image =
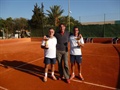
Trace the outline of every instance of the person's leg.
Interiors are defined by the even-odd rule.
[[[47,81],[48,71],[49,64],[45,64],[45,75],[43,80],[44,80],[45,83]]]
[[[51,71],[51,76],[53,80],[57,80],[57,79],[54,74],[55,69],[54,64],[51,64],[51,69],[52,73]]]
[[[76,63],[71,63],[71,73],[74,74],[75,64]]]
[[[81,67],[82,59],[82,55],[77,55],[76,57],[76,61],[78,69],[78,76],[81,80],[85,80],[84,79],[81,72],[82,72],[82,65]]]
[[[64,52],[63,56],[64,64],[64,69],[63,70],[65,78],[67,81],[67,83],[70,83],[69,79],[70,77],[69,71],[68,58],[68,52]]]
[[[81,80],[85,80],[84,79],[81,72],[82,72],[82,67],[80,63],[77,63],[78,67],[78,76]]]
[[[79,63],[77,63],[78,71],[78,73],[81,73],[81,68],[82,70],[81,65],[80,63]]]
[[[74,70],[75,68],[75,63],[71,63],[71,75],[70,80],[72,80],[75,76]]]
[[[47,81],[48,73],[48,68],[50,63],[50,59],[46,57],[44,59],[45,69],[44,73],[45,71],[45,77],[44,75],[43,81],[46,82]]]
[[[72,80],[75,76],[75,70],[74,72],[75,68],[75,56],[74,55],[70,55],[71,68],[71,75],[70,80]]]
[[[54,71],[55,69],[54,64],[51,64],[51,76],[54,75]]]
[[[62,55],[61,51],[57,51],[56,55],[57,53],[57,58],[56,56],[58,63],[58,70],[61,78],[62,76],[63,78],[63,73],[62,60]]]

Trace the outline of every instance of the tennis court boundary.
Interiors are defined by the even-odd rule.
[[[90,82],[82,81],[73,79],[72,81],[73,81],[86,84],[96,86],[104,88],[106,88],[114,90],[120,90],[119,88],[116,88],[104,85],[92,83]]]
[[[8,90],[8,89],[1,86],[0,85],[0,89],[4,90]]]

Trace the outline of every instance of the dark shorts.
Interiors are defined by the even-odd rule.
[[[49,58],[45,57],[44,59],[44,63],[47,64],[55,64],[56,62],[56,58]]]
[[[70,55],[70,62],[72,63],[76,63],[74,62],[78,63],[81,63],[82,61],[82,55]]]

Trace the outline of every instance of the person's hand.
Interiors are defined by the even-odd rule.
[[[45,48],[48,48],[48,39],[45,35],[43,38],[45,41]]]
[[[43,38],[45,41],[47,38],[45,34]]]
[[[83,47],[85,45],[81,43],[82,42],[77,41],[78,47]]]
[[[77,43],[79,47],[81,44],[78,40]]]
[[[79,34],[80,39],[82,36],[82,34]]]

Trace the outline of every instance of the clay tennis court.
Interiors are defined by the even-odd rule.
[[[47,82],[43,82],[42,79],[44,75],[44,66],[43,62],[44,56],[44,51],[40,47],[41,42],[39,41],[33,41],[32,42],[30,38],[24,38],[24,39],[4,40],[0,40],[0,90],[120,90],[120,44],[111,44],[91,43],[86,43],[84,47],[83,49],[82,47],[83,53],[82,72],[85,80],[83,81],[80,80],[76,77],[73,81],[72,79],[70,84],[68,84],[61,80],[54,81],[49,77]],[[58,69],[57,64],[55,65],[56,69],[55,73],[57,77],[58,75]],[[77,68],[75,73],[77,74]]]

